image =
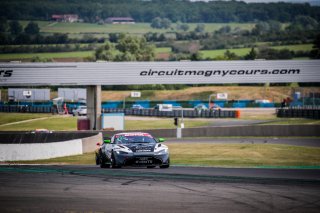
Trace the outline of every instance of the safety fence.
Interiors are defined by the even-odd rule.
[[[48,106],[35,106],[37,105],[31,106],[25,106],[19,105],[21,106],[15,105],[0,105],[0,112],[10,112],[27,113],[51,113],[53,111],[52,107]]]
[[[315,108],[312,107],[308,108],[281,108],[277,109],[277,117],[286,118],[305,118],[316,119],[320,119],[320,108]]]

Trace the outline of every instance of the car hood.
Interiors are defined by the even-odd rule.
[[[139,143],[134,143],[130,144],[126,144],[122,146],[125,146],[131,150],[133,151],[131,152],[154,152],[154,151],[156,144]]]

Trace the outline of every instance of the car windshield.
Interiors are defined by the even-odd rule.
[[[116,144],[120,144],[137,143],[156,143],[156,141],[150,136],[136,135],[130,136],[132,135],[116,135],[114,141]]]

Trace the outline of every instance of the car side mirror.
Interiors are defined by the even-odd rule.
[[[158,141],[159,143],[164,142],[165,142],[165,139],[163,138],[159,138]]]
[[[111,143],[111,140],[110,139],[106,139],[105,141],[104,139],[104,143]]]

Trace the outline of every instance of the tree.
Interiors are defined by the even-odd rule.
[[[231,27],[228,25],[222,27],[216,32],[222,34],[227,34],[231,32]]]
[[[113,61],[115,57],[114,54],[114,45],[108,41],[104,45],[98,48],[95,52],[95,56],[96,60],[102,60],[109,61]]]
[[[252,30],[252,34],[255,35],[259,36],[267,33],[270,31],[270,27],[269,23],[265,22],[259,22],[259,24],[258,22]]]
[[[26,26],[24,30],[25,32],[26,33],[32,35],[34,35],[39,34],[40,30],[40,29],[37,23],[33,22],[29,22],[27,26]]]
[[[177,25],[177,29],[179,30],[188,31],[189,27],[189,25],[185,23],[181,23]]]
[[[201,33],[205,32],[205,25],[203,24],[197,24],[196,29],[195,27],[195,32]]]
[[[231,52],[228,50],[224,53],[224,58],[225,56],[226,60],[238,60],[239,58],[235,53]]]
[[[8,27],[7,19],[4,17],[0,17],[0,32],[6,32]]]
[[[95,56],[96,60],[119,61],[153,61],[155,56],[154,46],[148,44],[143,36],[142,38],[130,36],[123,34],[119,35],[118,43],[115,47],[111,42],[106,42],[106,44],[95,51]]]
[[[309,16],[304,16],[300,15],[300,16],[295,17],[294,21],[292,23],[287,29],[290,31],[295,31],[310,30],[314,30],[318,28],[319,27],[319,23],[313,18]]]
[[[257,57],[257,53],[254,48],[253,46],[251,50],[245,57],[244,56],[245,60],[255,60]]]
[[[9,24],[9,26],[11,34],[16,35],[20,34],[22,31],[22,27],[18,21],[11,21]]]
[[[320,34],[318,34],[315,39],[313,43],[314,44],[313,48],[314,48],[310,53],[310,57],[314,59],[320,59]]]
[[[151,26],[153,28],[161,29],[162,27],[162,22],[161,24],[162,19],[159,17],[155,17],[157,18],[152,19]]]
[[[167,18],[163,18],[161,22],[162,28],[166,29],[170,28],[171,24],[171,20]]]

